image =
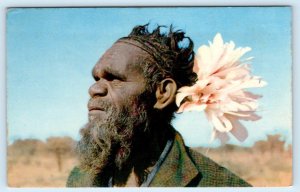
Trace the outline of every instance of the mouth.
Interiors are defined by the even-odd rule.
[[[105,111],[104,106],[102,103],[94,101],[95,100],[90,100],[88,103],[87,107],[89,112],[96,111]]]
[[[91,106],[89,106],[88,109],[89,112],[96,111],[104,111],[104,109],[99,107]]]
[[[99,118],[104,118],[106,115],[105,111],[101,108],[97,107],[88,107],[88,116],[90,121],[96,118],[96,117]]]
[[[104,113],[105,112],[104,109],[97,107],[89,107],[88,110],[89,111],[88,114],[90,117],[93,116],[98,116]]]
[[[97,117],[99,117],[97,118],[106,116],[107,107],[106,106],[107,104],[105,102],[93,99],[90,99],[87,106],[88,110],[88,114],[89,118]]]

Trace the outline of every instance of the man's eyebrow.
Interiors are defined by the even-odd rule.
[[[118,71],[108,67],[104,69],[103,68],[104,76],[107,75],[113,76],[119,79],[124,80],[126,79],[126,76],[122,74]],[[96,68],[93,68],[92,71],[92,75],[95,80],[99,79],[99,77],[100,79],[99,74],[97,74]]]
[[[125,80],[126,78],[127,77],[123,74],[122,74],[118,71],[108,67],[104,69],[105,73],[112,75],[120,79]]]

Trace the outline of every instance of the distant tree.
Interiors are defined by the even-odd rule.
[[[284,144],[285,142],[280,140],[281,135],[268,135],[268,141],[270,144],[270,150],[272,151],[276,151],[283,152],[284,150]]]
[[[267,152],[283,152],[284,150],[284,144],[285,142],[280,140],[281,135],[277,134],[275,135],[268,135],[267,137],[267,141],[259,141],[255,143],[254,148],[255,149],[264,153]]]
[[[69,137],[51,137],[47,139],[47,146],[50,152],[54,153],[54,155],[55,155],[58,167],[58,170],[61,171],[62,169],[62,158],[68,154],[72,153],[74,147],[74,143],[75,143],[73,139]]]
[[[15,141],[14,142],[14,143],[9,146],[9,152],[13,153],[11,154],[13,155],[30,156],[32,156],[36,154],[39,150],[45,147],[43,142],[37,139],[27,139],[21,140],[23,139],[19,139]]]

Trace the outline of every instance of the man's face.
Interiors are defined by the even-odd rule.
[[[149,118],[148,117],[152,108],[149,103],[150,94],[146,89],[146,81],[141,72],[138,62],[146,58],[145,52],[135,46],[119,42],[113,45],[101,58],[92,71],[96,82],[90,87],[89,91],[91,98],[88,104],[89,114],[89,122],[81,131],[82,137],[78,144],[77,148],[80,159],[81,165],[84,169],[88,170],[93,174],[101,174],[103,170],[109,167],[116,167],[120,170],[127,169],[130,167],[128,160],[132,152],[133,147],[134,138],[142,138],[145,130],[145,126]]]
[[[107,119],[107,114],[106,107],[114,106],[119,110],[130,103],[130,98],[134,98],[142,93],[145,89],[145,85],[146,81],[139,68],[137,63],[141,61],[145,57],[145,53],[139,48],[132,45],[120,42],[117,42],[109,49],[106,52],[101,58],[95,66],[93,70],[93,75],[96,82],[90,87],[89,92],[91,98],[88,104],[89,114],[89,119],[90,121],[97,117],[101,119]]]

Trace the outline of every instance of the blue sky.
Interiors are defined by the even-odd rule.
[[[232,137],[231,143],[247,146],[258,140],[265,139],[267,134],[281,133],[284,139],[291,143],[291,53],[291,9],[287,7],[208,7],[204,8],[80,8],[66,9],[62,8],[26,9],[10,9],[7,14],[7,108],[8,136],[9,142],[21,138],[35,138],[44,139],[50,136],[61,136],[66,135],[79,139],[78,129],[87,121],[87,111],[86,104],[89,98],[87,90],[92,83],[91,70],[93,66],[106,49],[110,47],[117,39],[128,34],[135,25],[148,23],[166,25],[172,24],[179,29],[183,29],[192,39],[195,44],[195,49],[213,39],[216,33],[221,33],[225,41],[233,40],[237,46],[248,46],[253,49],[245,56],[253,56],[252,68],[255,75],[261,76],[268,82],[268,86],[261,89],[252,89],[253,92],[264,95],[260,102],[259,114],[264,118],[256,122],[244,122],[249,131],[249,138],[243,143],[239,143]],[[183,135],[187,144],[191,146],[215,144],[210,142],[211,129],[203,114],[194,112],[178,115],[174,121],[174,125]]]

